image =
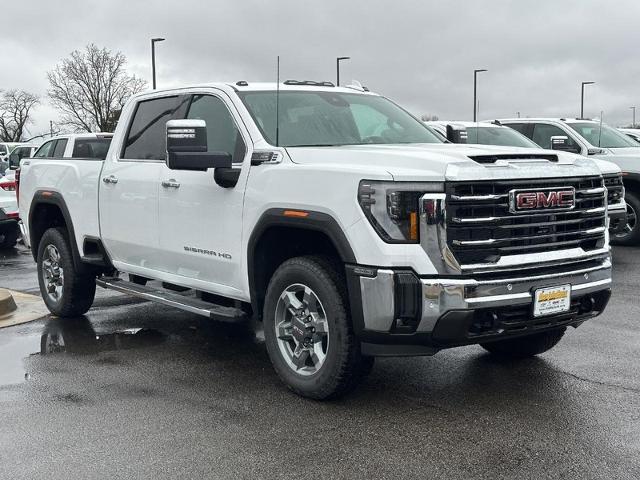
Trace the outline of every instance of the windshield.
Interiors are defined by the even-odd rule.
[[[392,102],[383,97],[353,93],[299,91],[301,92],[281,91],[279,95],[279,146],[289,147],[302,146],[323,146],[377,144],[444,143],[423,124]],[[261,91],[238,93],[267,141],[276,146],[276,91]]]
[[[569,123],[568,125],[579,134],[588,141],[591,145],[604,148],[617,148],[640,147],[640,143],[615,129],[607,125],[603,124],[600,133],[600,124],[594,123]]]
[[[523,147],[532,148],[539,148],[539,146],[520,133],[510,128],[506,127],[494,126],[496,127],[467,127],[467,144],[474,144],[493,145],[502,146]]]

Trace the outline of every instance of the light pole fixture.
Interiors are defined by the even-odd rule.
[[[337,57],[336,62],[336,86],[340,86],[340,61],[350,59],[350,57],[344,56],[342,57]]]
[[[636,122],[636,106],[630,106],[632,107],[628,107],[632,110],[633,114],[633,119],[632,128],[635,128]]]
[[[475,69],[474,72],[474,91],[473,100],[474,104],[473,109],[473,121],[476,122],[477,120],[477,74],[479,73],[489,71],[486,69]]]
[[[155,56],[155,43],[157,42],[161,42],[165,40],[164,38],[152,38],[151,41],[152,73],[152,87],[155,91],[156,87],[156,77]]]
[[[584,89],[585,85],[590,85],[596,83],[592,81],[588,81],[586,82],[582,82],[581,85],[581,102],[580,119],[584,118]]]

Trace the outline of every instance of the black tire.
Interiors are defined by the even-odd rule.
[[[46,305],[53,314],[62,317],[72,317],[81,315],[87,312],[93,303],[96,289],[95,276],[86,271],[79,271],[75,266],[66,230],[59,228],[49,228],[43,235],[38,246],[37,263],[38,278],[41,294]],[[59,257],[59,266],[63,269],[62,288],[60,296],[56,299],[52,298],[45,283],[45,275],[43,269],[43,264],[45,253],[49,246],[55,247]]]
[[[526,358],[541,354],[549,350],[559,343],[567,329],[563,328],[561,329],[547,331],[513,339],[502,340],[493,342],[482,343],[481,346],[491,353],[501,357],[518,358]]]
[[[627,204],[627,214],[633,217],[633,222],[630,222],[632,227],[630,232],[619,234],[614,234],[611,239],[611,243],[615,245],[631,246],[640,245],[640,224],[637,217],[640,213],[640,199],[637,193],[627,190],[625,193],[625,200]]]
[[[289,259],[280,266],[271,278],[266,294],[263,316],[266,346],[272,363],[280,379],[293,391],[302,396],[318,400],[325,400],[340,397],[355,387],[364,374],[368,373],[373,365],[373,360],[361,356],[359,342],[353,332],[344,276],[340,268],[328,258],[316,256],[306,256]],[[326,358],[315,373],[305,376],[296,372],[288,363],[280,349],[276,332],[276,308],[281,295],[291,284],[302,284],[311,288],[321,303],[325,312],[329,331]]]
[[[9,249],[14,248],[17,242],[19,235],[19,229],[17,225],[8,227],[3,230],[0,230],[0,249]]]

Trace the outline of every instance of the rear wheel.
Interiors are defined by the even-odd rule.
[[[361,356],[359,343],[352,330],[345,284],[343,274],[328,258],[309,256],[293,258],[283,263],[274,273],[267,290],[264,309],[264,326],[266,346],[275,370],[283,382],[293,391],[303,396],[320,400],[338,397],[353,388],[372,367],[374,361]]]
[[[627,226],[626,231],[614,235],[612,239],[613,244],[631,246],[640,244],[640,226],[637,217],[640,212],[640,199],[635,192],[627,191],[625,193],[625,199],[627,206]]]
[[[38,247],[37,266],[40,290],[44,301],[50,311],[54,314],[63,317],[78,316],[88,311],[94,300],[96,285],[94,276],[86,272],[80,271],[75,266],[66,230],[59,228],[51,228],[44,233]]]
[[[519,358],[525,358],[537,355],[545,352],[549,350],[559,343],[566,331],[563,327],[562,329],[547,331],[523,337],[492,342],[482,343],[481,346],[491,353],[502,357]]]

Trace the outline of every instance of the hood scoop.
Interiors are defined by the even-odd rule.
[[[492,164],[502,160],[507,161],[530,160],[543,160],[551,162],[558,162],[558,156],[553,154],[543,154],[525,153],[519,154],[494,154],[472,155],[468,157],[478,163],[485,164]]]

